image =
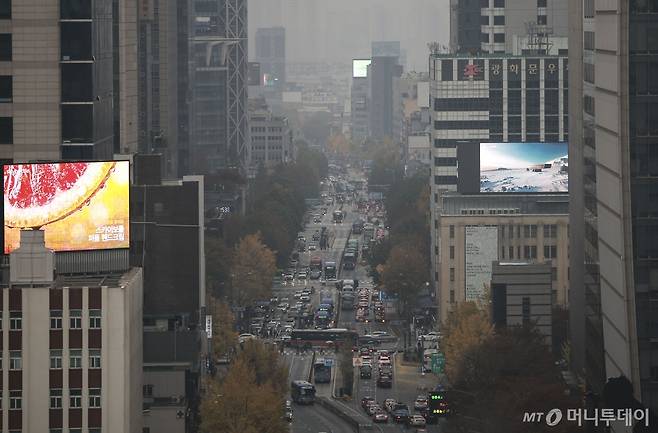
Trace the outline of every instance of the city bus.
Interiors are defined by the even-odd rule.
[[[298,404],[313,404],[315,400],[316,390],[314,385],[306,381],[296,380],[291,383],[291,397],[292,401]]]
[[[324,358],[320,358],[315,361],[313,368],[313,375],[315,383],[330,383],[331,379],[331,361],[330,359],[326,360]],[[325,362],[329,360],[330,362]]]
[[[336,278],[336,263],[334,262],[329,261],[325,263],[324,269],[325,279],[328,280],[335,280]]]
[[[354,253],[349,252],[344,254],[342,263],[344,268],[348,270],[350,270],[355,269],[356,265],[356,257]]]
[[[331,328],[327,329],[295,329],[291,332],[289,344],[294,347],[302,347],[306,348],[315,347],[335,347],[345,345],[350,348],[355,347],[358,339],[358,333],[354,331],[343,328]]]

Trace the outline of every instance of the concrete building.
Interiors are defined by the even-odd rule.
[[[190,111],[188,102],[189,80],[189,5],[187,1],[152,0],[144,3],[140,9],[138,33],[139,83],[139,152],[143,154],[152,153],[163,154],[164,177],[174,179],[190,173],[189,156],[190,128]]]
[[[479,144],[486,142],[568,142],[568,61],[566,57],[539,56],[531,57],[500,55],[484,55],[477,58],[459,55],[432,54],[430,58],[430,90],[433,109],[433,155],[434,161],[432,191],[448,190],[472,193],[479,192]]]
[[[433,248],[433,266],[439,304],[439,319],[444,322],[456,304],[468,300],[478,300],[491,281],[492,262],[524,260],[533,263],[543,263],[550,260],[552,285],[551,291],[553,304],[565,306],[569,303],[567,290],[569,286],[568,257],[569,243],[568,228],[568,194],[489,194],[467,195],[447,192],[439,194],[435,209]]]
[[[0,145],[0,159],[22,162],[36,160],[79,159],[111,159],[114,150],[113,85],[112,0],[99,0],[93,9],[89,3],[65,1],[54,0],[31,0],[11,2],[4,0],[0,20],[2,28],[0,60]],[[131,65],[124,64],[124,73]]]
[[[374,57],[368,69],[368,77],[370,86],[369,97],[369,136],[382,138],[388,137],[397,141],[401,135],[402,121],[401,117],[402,107],[402,102],[400,94],[398,81],[402,74],[402,68],[397,62],[397,57]]]
[[[287,118],[273,115],[263,100],[250,100],[250,128],[249,167],[255,171],[260,166],[271,168],[279,164],[291,162],[295,159],[295,153],[293,147],[293,141],[292,132],[288,124]]]
[[[544,337],[544,342],[548,347],[552,347],[552,267],[550,262],[544,263],[536,263],[520,261],[508,262],[500,262],[492,263],[491,290],[491,317],[494,325],[503,327],[522,326],[531,326],[537,329]]]
[[[624,374],[632,383],[635,397],[652,410],[658,413],[658,356],[656,351],[658,306],[658,266],[656,262],[657,226],[653,192],[658,184],[653,144],[658,136],[658,94],[653,66],[658,62],[656,40],[650,37],[656,30],[655,4],[613,0],[604,2],[584,1],[582,8],[572,5],[570,25],[573,31],[572,49],[578,50],[582,39],[583,57],[574,54],[575,65],[569,68],[580,92],[571,99],[583,101],[571,120],[575,139],[570,145],[578,159],[572,179],[585,206],[580,210],[574,201],[572,219],[585,222],[572,228],[571,239],[584,245],[574,258],[573,268],[578,274],[579,285],[572,288],[581,299],[579,309],[573,312],[575,337],[586,350],[576,353],[588,376],[588,385],[597,393],[603,380]],[[585,334],[577,332],[579,327],[585,327]]]
[[[120,273],[68,276],[55,276],[54,253],[44,247],[44,231],[21,231],[21,246],[10,254],[10,282],[2,288],[0,298],[3,317],[9,318],[3,334],[2,427],[2,431],[49,432],[108,432],[133,433],[142,430],[142,269],[134,268]]]
[[[476,53],[481,51],[481,19],[482,0],[450,0],[450,38],[449,49],[451,53]]]
[[[243,169],[246,163],[248,139],[247,78],[248,70],[247,43],[247,0],[220,0],[213,2],[202,0],[193,0],[192,5],[190,37],[191,42],[190,59],[192,70],[190,76],[191,127],[192,135],[190,143],[190,172],[184,174],[211,174],[234,168]]]
[[[271,28],[260,28],[256,30],[255,39],[255,61],[260,63],[261,67],[260,75],[263,80],[262,83],[266,86],[284,86],[286,82],[286,33],[284,27],[273,27]]]
[[[353,77],[351,89],[351,136],[355,143],[361,142],[368,137],[369,129],[369,90],[370,84],[367,76],[365,77]]]

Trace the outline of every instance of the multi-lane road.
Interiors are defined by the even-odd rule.
[[[392,398],[407,404],[413,414],[413,403],[418,395],[427,393],[426,389],[433,387],[436,382],[431,375],[422,375],[417,367],[401,363],[402,354],[393,357],[393,382],[391,388],[377,388],[376,383],[376,373],[369,379],[360,379],[356,368],[354,381],[355,387],[352,402],[334,401],[362,423],[373,423],[360,406],[361,398],[367,396],[373,397],[379,402]],[[327,211],[319,223],[308,223],[303,234],[309,243],[313,234],[323,226],[331,233],[329,248],[325,250],[307,251],[299,254],[299,268],[306,268],[312,256],[320,256],[324,262],[335,261],[338,265],[351,231],[352,225],[360,216],[356,208],[348,204],[327,206]],[[354,431],[353,427],[335,414],[317,404],[312,406],[294,406],[294,419],[290,429],[294,433],[350,433]],[[305,287],[315,287],[312,303],[315,309],[319,301],[320,290],[330,290],[338,301],[338,292],[333,281],[323,284],[319,281],[307,279],[283,283],[274,288],[275,296],[293,298],[294,292]],[[394,330],[388,323],[356,322],[354,310],[341,310],[336,301],[334,310],[338,313],[336,326],[354,329],[363,335],[376,331],[385,331],[394,336]],[[285,354],[286,360],[290,368],[290,380],[308,380],[313,357],[313,352],[299,353],[294,349],[287,348]],[[339,269],[338,279],[359,279],[359,287],[373,286],[364,266],[358,264],[354,270]],[[374,424],[373,428],[375,432],[407,432],[414,431],[401,424],[395,424],[391,419],[388,424]],[[331,398],[333,381],[332,385],[326,384],[316,384],[317,395]],[[332,220],[333,211],[342,207],[345,212],[344,222],[335,225]],[[393,350],[402,349],[398,338],[381,344],[379,348]],[[440,431],[440,425],[427,426],[427,431],[436,433]],[[362,237],[358,236],[362,246]],[[333,376],[336,372],[334,367]]]

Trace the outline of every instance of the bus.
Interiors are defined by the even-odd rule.
[[[349,252],[344,254],[343,259],[343,266],[346,270],[350,270],[355,269],[356,265],[356,257],[354,253]]]
[[[336,347],[342,345],[346,345],[350,348],[355,347],[358,339],[358,333],[354,331],[343,328],[330,328],[328,329],[295,329],[291,332],[289,344],[294,347],[302,347],[306,348],[317,347]]]
[[[336,278],[336,263],[334,262],[326,262],[324,268],[325,279],[328,280],[335,280]]]
[[[335,210],[333,213],[333,219],[334,223],[342,223],[343,221],[344,215],[342,211],[340,210]]]
[[[315,362],[313,368],[313,375],[315,383],[330,383],[331,379],[331,359],[318,358]]]
[[[315,386],[309,382],[300,380],[296,380],[291,382],[291,397],[292,401],[298,404],[313,404],[315,400],[315,396],[316,392]]]
[[[309,267],[311,271],[316,270],[322,270],[322,258],[319,256],[313,256],[310,261],[309,266]]]
[[[438,349],[425,349],[423,352],[423,370],[426,372],[431,372],[432,370],[431,364],[432,360],[432,355],[434,354],[438,354]]]

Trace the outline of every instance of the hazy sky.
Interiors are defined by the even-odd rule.
[[[428,71],[428,42],[437,41],[447,45],[449,37],[449,0],[249,0],[249,16],[250,58],[254,52],[254,36],[257,28],[262,27],[282,26],[286,28],[286,40],[287,60],[292,62],[321,61],[348,63],[354,58],[370,57],[370,43],[374,40],[399,40],[403,49],[407,51],[408,70]]]

